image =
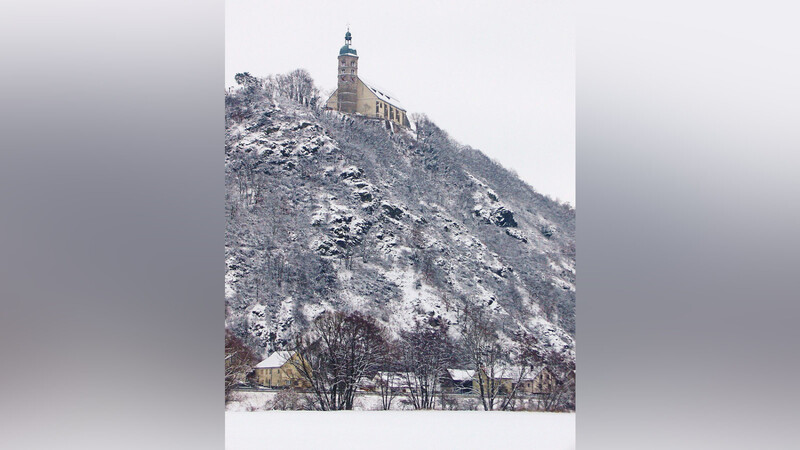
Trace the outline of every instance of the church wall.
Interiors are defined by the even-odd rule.
[[[375,117],[375,102],[379,99],[359,80],[358,87],[358,107],[357,112],[366,116]]]
[[[327,108],[336,110],[337,108],[338,96],[338,90],[331,95],[331,96],[326,103]]]

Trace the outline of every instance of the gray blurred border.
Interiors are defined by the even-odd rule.
[[[582,2],[577,27],[577,226],[578,258],[577,359],[578,363],[577,442],[579,449],[797,449],[798,356],[797,298],[800,141],[799,37],[795,22],[799,8],[792,3],[697,1],[659,2]]]
[[[223,2],[61,2],[17,3],[0,17],[3,69],[0,73],[0,301],[0,346],[3,358],[0,417],[3,448],[110,448],[129,449],[219,448],[223,446],[222,350],[223,210]],[[798,207],[798,64],[796,6],[775,3],[679,2],[652,4],[632,2],[583,2],[578,17],[578,132],[577,139],[579,300],[578,313],[578,446],[582,449],[709,449],[794,448],[796,443],[797,301]]]
[[[62,2],[46,1],[9,4],[0,17],[0,89],[2,149],[0,153],[0,344],[3,352],[0,417],[0,447],[13,449],[218,449],[223,447],[223,346],[224,196],[223,192],[224,100],[224,3],[220,1],[164,2],[147,0]]]

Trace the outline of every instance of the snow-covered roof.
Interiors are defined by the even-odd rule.
[[[541,372],[544,368],[544,366],[536,366],[532,368],[526,367],[513,366],[509,367],[496,367],[494,371],[494,377],[497,379],[510,379],[514,381],[518,380],[525,381],[533,381]],[[522,379],[519,378],[522,373]],[[525,372],[521,373],[523,369]]]
[[[279,351],[273,353],[267,358],[255,366],[255,368],[278,368],[284,365],[294,354],[294,352],[288,351]]]
[[[387,385],[394,388],[403,387],[408,387],[413,384],[416,384],[416,380],[413,373],[409,372],[377,372],[374,378],[375,382],[380,383],[387,383]]]
[[[455,381],[460,381],[460,382],[472,380],[475,372],[474,370],[452,369],[447,369],[449,376]]]
[[[370,82],[360,77],[359,78],[367,87],[374,94],[381,100],[392,105],[393,106],[402,110],[406,111],[405,107],[403,107],[399,101],[394,95]]]

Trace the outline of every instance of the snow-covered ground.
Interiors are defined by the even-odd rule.
[[[233,412],[245,411],[249,412],[258,411],[269,411],[273,409],[273,405],[277,394],[282,391],[263,390],[265,391],[239,391],[232,394],[233,399],[226,403],[226,411]],[[354,410],[365,411],[382,410],[381,403],[381,397],[377,394],[370,394],[358,393],[354,400]],[[414,407],[405,404],[401,401],[406,397],[398,395],[392,401],[392,409],[399,410],[410,410]],[[308,402],[314,402],[310,394],[300,393],[296,395],[301,398],[306,397]]]
[[[314,399],[310,393],[291,393],[287,391],[265,390],[255,391],[237,391],[233,393],[230,400],[226,402],[226,412],[259,412],[276,410],[301,410],[303,405],[314,404]],[[357,392],[354,401],[354,411],[378,411],[383,410],[381,396],[377,393]],[[448,407],[444,408],[465,411],[482,410],[479,399],[475,396],[457,395],[447,394]],[[538,411],[544,410],[535,398],[519,398],[515,406],[517,410]],[[406,395],[398,394],[392,400],[390,410],[414,410],[410,400]],[[434,409],[442,410],[441,404],[437,396]],[[284,405],[284,407],[276,406],[276,402]],[[285,407],[288,405],[296,405],[293,407]]]
[[[558,450],[575,449],[575,413],[513,412],[453,411],[348,411],[326,412],[304,411],[267,411],[263,412],[225,412],[225,449],[230,450],[250,450],[286,447],[302,449],[408,449],[416,450],[433,449],[484,450],[507,449]]]

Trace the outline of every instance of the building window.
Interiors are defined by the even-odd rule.
[[[354,68],[355,64],[355,61],[352,61],[351,63],[351,67],[352,65]]]
[[[351,74],[354,74],[354,69],[351,69]]]

